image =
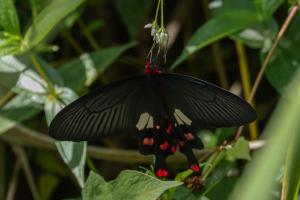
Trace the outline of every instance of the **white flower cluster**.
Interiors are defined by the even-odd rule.
[[[153,37],[154,43],[158,44],[158,45],[163,47],[167,47],[169,38],[169,34],[168,33],[165,29],[166,28],[161,28],[156,24],[158,23],[152,22],[154,23],[149,23],[144,26],[144,28],[149,29],[151,28],[151,36]]]

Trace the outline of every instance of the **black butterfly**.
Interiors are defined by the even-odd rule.
[[[195,133],[201,128],[210,127],[224,127],[239,126],[254,121],[257,116],[255,110],[245,101],[229,92],[214,85],[199,79],[188,76],[176,74],[162,73],[159,71],[151,71],[150,73],[133,77],[129,79],[116,82],[91,92],[75,101],[66,107],[56,115],[50,126],[49,134],[53,137],[60,140],[69,140],[73,141],[92,140],[116,134],[125,133],[136,133],[139,137],[139,151],[143,154],[154,154],[156,158],[155,161],[155,172],[158,177],[164,177],[168,176],[165,163],[165,158],[178,150],[187,156],[190,168],[195,172],[199,172],[200,170],[197,160],[192,151],[193,148],[203,149],[203,144]]]

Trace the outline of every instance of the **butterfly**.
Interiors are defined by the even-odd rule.
[[[146,155],[155,154],[155,160],[154,169],[157,177],[167,177],[169,173],[166,166],[166,158],[178,151],[182,153],[187,157],[189,168],[196,172],[200,172],[200,167],[192,149],[200,149],[204,148],[203,144],[196,134],[201,129],[208,127],[229,127],[238,126],[249,123],[255,120],[257,116],[256,111],[245,101],[239,97],[219,87],[205,81],[189,76],[179,74],[167,73],[163,73],[158,69],[151,67],[147,62],[145,75],[138,75],[125,80],[118,81],[95,90],[74,101],[59,112],[55,117],[50,125],[49,132],[50,136],[58,140],[79,141],[85,140],[90,141],[97,140],[108,136],[126,133],[133,133],[138,135],[138,144],[140,153]]]

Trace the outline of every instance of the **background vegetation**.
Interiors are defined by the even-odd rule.
[[[165,0],[165,22],[171,37],[167,65],[167,69],[201,78],[226,88],[252,102],[258,112],[259,120],[243,130],[234,128],[230,129],[203,130],[199,133],[207,148],[196,153],[204,168],[200,177],[192,178],[190,170],[185,171],[186,163],[182,156],[176,155],[168,160],[171,171],[171,179],[162,181],[155,178],[151,169],[152,158],[140,155],[136,150],[136,137],[130,133],[89,143],[84,142],[76,143],[55,141],[47,135],[48,126],[54,116],[63,106],[62,102],[70,102],[96,87],[143,72],[147,52],[153,43],[148,30],[143,29],[143,25],[154,20],[155,0],[0,0],[0,199],[63,199],[67,198],[86,199],[155,199],[198,200],[209,199],[213,200],[228,199],[297,199],[300,185],[300,136],[299,132],[300,106],[300,17],[297,13],[299,2],[278,0]]]

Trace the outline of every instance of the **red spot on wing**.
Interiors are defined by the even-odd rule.
[[[148,146],[152,146],[154,143],[154,139],[152,138],[144,138],[143,141],[143,145]]]
[[[199,172],[200,171],[200,167],[196,164],[194,164],[189,167],[195,172]]]
[[[172,146],[171,148],[171,152],[174,153],[175,153],[177,149],[176,146]]]
[[[156,172],[156,176],[159,177],[167,177],[169,173],[168,172],[166,169],[159,168]]]
[[[164,151],[167,150],[168,146],[169,148],[169,143],[166,141],[160,145],[160,149]]]

